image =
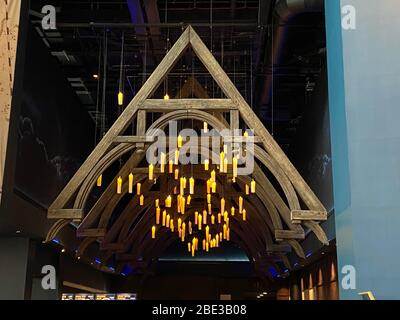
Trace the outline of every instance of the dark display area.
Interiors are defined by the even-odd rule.
[[[71,88],[59,65],[39,37],[33,26],[29,26],[27,40],[23,90],[23,100],[19,117],[18,142],[15,177],[15,189],[43,207],[47,207],[61,190],[90,152],[93,142],[94,125],[88,114],[83,108],[78,98]]]

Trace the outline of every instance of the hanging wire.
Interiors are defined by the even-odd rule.
[[[119,91],[122,92],[123,92],[122,81],[123,83],[123,77],[124,59],[124,42],[125,32],[123,31],[122,33],[121,48],[120,66],[119,83]]]
[[[247,63],[247,56],[248,54],[246,49],[245,51],[244,65],[245,69],[244,68],[245,72],[245,76],[244,87],[244,92],[245,98],[247,102],[249,101],[248,98],[248,93],[247,88],[248,84],[248,80]]]
[[[106,90],[107,70],[107,64],[108,38],[106,29],[104,29],[104,42],[103,65],[103,83],[102,104],[102,119],[101,130],[103,137],[105,134],[105,121],[106,101]]]
[[[210,0],[210,31],[211,35],[210,33],[211,47],[211,53],[213,53],[213,0]]]
[[[95,125],[94,144],[94,148],[97,144],[98,130],[99,112],[100,94],[100,81],[101,80],[97,79],[97,84],[96,103],[95,121]],[[97,75],[100,76],[101,70],[101,65],[102,45],[102,40],[103,39],[99,38],[99,47],[98,64]]]
[[[251,109],[253,109],[253,102],[254,104],[253,95],[253,49],[251,44],[250,47],[250,92],[251,96],[250,99]]]
[[[170,38],[169,40],[170,34],[170,30],[168,26],[167,30],[166,45],[166,54],[167,54],[169,50],[169,46]],[[164,81],[164,95],[167,95],[168,93],[168,74],[167,74]],[[165,23],[169,22],[168,21],[168,0],[165,0]]]
[[[274,68],[275,64],[274,53],[274,32],[273,27],[274,23],[272,23],[271,26],[271,38],[272,40],[271,51],[272,56],[271,63],[272,70],[271,71],[272,75],[271,88],[272,86],[271,107],[271,135],[274,136]]]
[[[212,55],[213,53],[213,0],[210,0],[210,42],[211,40],[210,48]],[[213,78],[212,81],[212,98],[215,98],[215,82]]]

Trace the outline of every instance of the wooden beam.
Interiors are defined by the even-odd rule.
[[[281,241],[287,239],[295,239],[302,240],[306,237],[305,236],[304,232],[291,230],[275,230],[275,237],[277,241]]]
[[[146,131],[146,112],[143,110],[138,110],[136,122],[136,132],[137,136],[144,136]],[[144,144],[143,142],[139,142],[135,144],[139,152],[142,151],[144,151]]]
[[[81,209],[49,209],[48,212],[48,216],[46,216],[50,219],[68,219],[79,220],[83,218],[83,210]]]
[[[139,106],[154,92],[167,74],[173,67],[185,51],[189,44],[189,36],[190,28],[188,27],[169,51],[135,96],[99,143],[58,196],[49,208],[52,209],[59,209],[65,206],[77,190],[88,173],[107,151],[115,137],[119,135],[128,127],[137,111]]]
[[[100,246],[100,250],[117,252],[123,248],[123,244],[121,243],[101,243]]]
[[[119,136],[115,138],[113,142],[116,143],[152,143],[155,141],[155,137],[151,136]]]
[[[291,213],[291,219],[293,223],[297,223],[298,224],[302,222],[303,221],[326,221],[327,219],[327,213],[326,211],[306,210],[292,210]]]
[[[210,51],[191,26],[189,26],[190,30],[190,43],[194,51],[199,59],[204,65],[226,96],[231,99],[238,106],[241,116],[248,126],[254,129],[255,133],[262,139],[264,147],[267,151],[279,164],[289,178],[295,188],[307,206],[313,210],[326,210],[322,204],[279,146],[267,130],[264,125],[247,103]]]
[[[94,288],[80,284],[73,283],[68,281],[63,281],[63,286],[72,288],[80,290],[84,292],[96,293],[103,294],[107,293],[107,291],[102,290]]]
[[[239,125],[240,115],[238,110],[230,110],[230,129],[232,130],[232,134],[234,134],[235,130],[239,129]]]
[[[180,110],[194,110],[217,111],[225,111],[236,110],[237,108],[230,99],[172,99],[168,100],[160,99],[147,99],[139,108],[148,112],[164,112]]]
[[[112,141],[115,143],[152,143],[156,141],[156,137],[152,136],[118,136]],[[235,143],[245,143],[250,141],[249,139],[242,136],[220,136],[221,144],[234,142]],[[262,142],[260,138],[256,136],[254,136],[251,138],[254,143],[260,143]],[[173,137],[165,137],[166,145],[169,145],[169,140],[173,141],[176,140],[176,137],[172,138]],[[210,146],[213,140],[213,137],[209,137],[209,144]],[[198,138],[198,142],[201,143],[201,140],[206,137]]]
[[[289,245],[281,244],[267,244],[267,246],[266,251],[269,253],[279,252],[288,253],[292,251],[290,246]]]
[[[106,229],[100,228],[91,228],[93,229],[89,229],[77,230],[77,236],[80,237],[104,237],[105,233],[106,233]]]

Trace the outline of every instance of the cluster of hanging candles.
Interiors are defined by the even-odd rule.
[[[230,220],[236,214],[240,214],[243,221],[247,221],[247,212],[244,206],[244,201],[243,197],[239,195],[237,201],[238,207],[232,206],[228,209],[227,202],[224,197],[218,199],[219,209],[217,212],[213,211],[213,197],[218,197],[216,173],[228,173],[227,148],[225,145],[220,154],[219,165],[214,168],[206,158],[203,163],[203,168],[204,172],[209,172],[210,176],[205,183],[206,191],[204,209],[195,211],[193,218],[186,214],[191,205],[192,199],[195,193],[195,180],[193,176],[189,178],[184,176],[180,172],[177,167],[179,164],[179,151],[183,144],[183,138],[178,135],[177,142],[177,147],[174,154],[174,159],[167,162],[165,153],[160,153],[160,173],[168,174],[179,183],[174,188],[174,195],[168,194],[165,199],[155,199],[155,221],[150,231],[152,240],[156,238],[157,229],[164,228],[170,232],[178,234],[179,239],[183,242],[187,242],[187,250],[193,257],[199,249],[199,238],[202,237],[201,246],[203,251],[207,252],[211,249],[219,247],[221,242],[226,241],[230,241]],[[131,172],[128,177],[128,193],[135,193],[139,198],[139,205],[144,207],[145,201],[141,183],[137,181],[135,189],[134,182],[134,177]],[[232,157],[232,182],[236,182],[238,170],[238,157]],[[248,195],[256,192],[256,183],[253,178],[249,185],[245,183],[245,194]],[[148,165],[148,181],[155,181],[155,167],[152,163]],[[116,186],[116,192],[121,195],[122,191],[123,178],[118,176]],[[101,186],[101,176],[97,180],[97,185]],[[204,122],[204,131],[208,127]]]

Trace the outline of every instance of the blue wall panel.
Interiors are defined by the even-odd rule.
[[[345,290],[341,287],[340,294],[342,299],[356,299],[359,292],[372,290],[377,299],[400,299],[400,275],[397,271],[400,267],[400,255],[397,250],[400,239],[400,105],[400,43],[398,39],[400,31],[400,20],[397,16],[400,8],[400,2],[396,0],[326,0],[326,13],[328,56],[329,99],[330,105],[334,194],[339,270],[348,263],[355,266],[357,274],[356,290]],[[356,10],[357,21],[355,30],[341,30],[341,7],[345,5],[352,5]]]

